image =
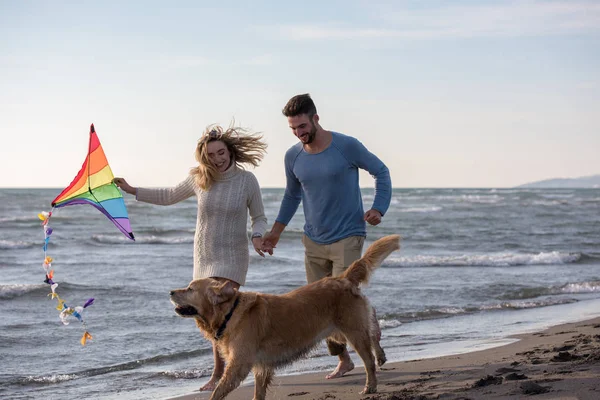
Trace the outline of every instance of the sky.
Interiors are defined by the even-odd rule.
[[[356,137],[390,168],[393,187],[510,187],[542,179],[600,174],[600,1],[479,1],[310,1],[295,2],[273,1],[0,1],[0,187],[66,187],[78,172],[87,152],[89,125],[94,123],[113,172],[135,186],[174,186],[185,178],[195,162],[193,150],[206,125],[233,123],[262,133],[270,148],[261,166],[252,170],[263,187],[285,187],[283,159],[286,150],[297,142],[280,111],[290,97],[309,92],[316,103],[322,127]],[[360,186],[373,187],[373,179],[363,172]]]

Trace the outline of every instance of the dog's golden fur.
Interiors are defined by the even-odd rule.
[[[211,400],[222,399],[242,382],[252,369],[255,377],[255,400],[265,399],[267,388],[274,374],[274,369],[294,361],[305,355],[323,339],[328,337],[340,343],[349,343],[363,360],[367,376],[364,393],[376,393],[375,358],[380,366],[385,362],[385,356],[374,333],[371,308],[367,300],[361,293],[359,285],[368,280],[373,270],[377,268],[389,254],[399,248],[400,236],[392,235],[375,241],[360,259],[356,261],[339,277],[322,279],[282,295],[275,295],[235,291],[229,283],[220,283],[210,278],[193,280],[187,288],[171,291],[171,300],[180,316],[194,318],[198,327],[209,340],[215,341],[226,362],[224,374],[211,396]],[[220,327],[223,334],[216,340]]]

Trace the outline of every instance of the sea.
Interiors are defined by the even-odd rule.
[[[192,278],[192,252],[196,213],[195,198],[167,207],[141,203],[125,194],[136,242],[129,241],[95,208],[83,205],[55,209],[50,224],[53,229],[47,252],[54,260],[56,291],[69,305],[81,305],[93,297],[95,302],[81,313],[92,339],[84,346],[79,343],[85,327],[76,319],[64,326],[44,278],[44,232],[37,214],[50,209],[50,202],[62,189],[0,189],[0,397],[10,399],[166,399],[194,392],[210,377],[213,362],[211,344],[200,334],[192,320],[175,316],[168,291],[186,286]],[[480,189],[394,189],[390,208],[379,226],[369,227],[365,246],[388,234],[401,234],[403,247],[388,258],[363,290],[376,310],[382,330],[382,344],[391,362],[470,352],[514,341],[513,335],[537,331],[550,326],[600,316],[600,189]],[[302,243],[303,212],[300,206],[272,256],[262,258],[252,251],[247,284],[242,290],[281,294],[305,284]],[[322,343],[306,358],[278,371],[279,376],[331,370],[337,363]],[[274,221],[282,198],[283,189],[262,189],[262,195],[269,224]],[[362,190],[365,209],[373,203],[373,189]],[[358,366],[361,359],[350,353]]]

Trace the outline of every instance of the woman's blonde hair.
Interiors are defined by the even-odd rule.
[[[208,126],[205,130],[196,147],[195,156],[199,164],[190,170],[190,174],[194,176],[199,187],[205,191],[209,190],[212,185],[219,177],[220,173],[210,160],[207,149],[207,143],[214,141],[220,141],[225,144],[230,153],[232,162],[243,168],[242,164],[250,164],[257,167],[262,160],[267,149],[267,145],[263,140],[263,136],[257,133],[252,132],[244,128],[231,126],[226,130],[217,124]]]

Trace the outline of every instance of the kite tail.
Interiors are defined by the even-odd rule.
[[[88,299],[83,306],[70,307],[66,301],[59,296],[56,290],[59,284],[54,281],[54,268],[52,267],[53,259],[48,253],[48,247],[53,230],[50,226],[50,220],[55,209],[54,206],[50,212],[42,212],[38,214],[38,218],[40,219],[44,234],[44,242],[43,249],[44,255],[43,266],[45,273],[45,278],[44,282],[50,285],[51,291],[48,295],[53,299],[57,299],[57,305],[56,309],[60,312],[59,317],[64,325],[68,325],[72,316],[81,322],[84,331],[80,342],[84,347],[88,339],[92,339],[92,335],[87,331],[87,325],[82,316],[83,310],[94,303],[94,298]]]

